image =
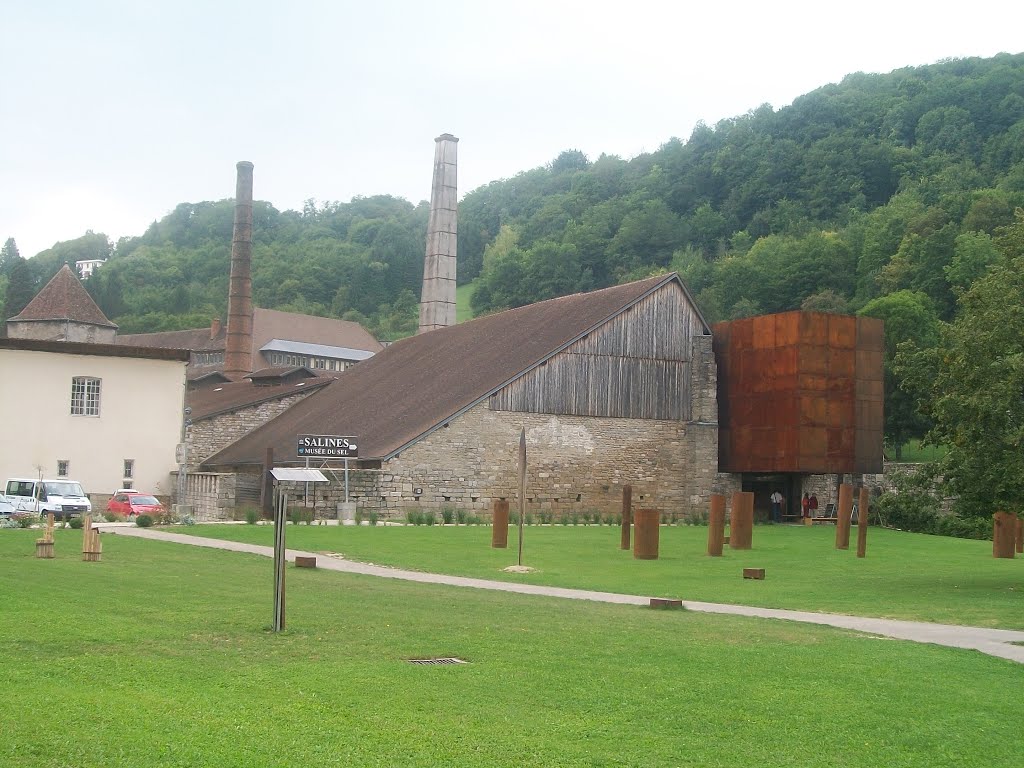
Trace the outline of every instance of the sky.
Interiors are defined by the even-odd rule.
[[[254,162],[254,195],[281,210],[386,193],[416,202],[429,199],[435,137],[446,132],[459,137],[459,196],[485,184],[546,164],[566,149],[631,158],[676,137],[686,139],[700,120],[710,125],[769,103],[778,110],[801,95],[855,72],[885,72],[938,60],[1024,51],[1024,4],[1002,0],[832,3],[789,0],[689,4],[683,0],[559,0],[475,1],[225,0],[0,0],[4,37],[0,58],[0,243],[13,236],[25,258],[91,230],[112,238],[138,235],[181,203],[233,197],[237,161]]]

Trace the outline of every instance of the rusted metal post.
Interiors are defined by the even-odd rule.
[[[726,507],[725,496],[721,494],[712,494],[710,498],[710,508],[708,542],[708,556],[721,556],[723,552],[724,540],[725,511]]]
[[[853,490],[851,485],[844,483],[839,486],[839,499],[836,528],[835,548],[842,550],[849,549],[850,526],[851,526]]]
[[[633,550],[635,559],[658,559],[660,527],[660,512],[656,509],[638,509],[636,513],[635,528],[635,540]]]
[[[1017,517],[1010,513],[999,511],[993,514],[993,558],[1015,558],[1015,551]]]
[[[523,539],[525,508],[526,474],[526,447],[525,428],[521,428],[519,447],[519,516],[518,528],[519,530],[518,553],[518,565],[522,566]]]
[[[620,549],[625,550],[630,550],[630,544],[631,515],[632,497],[632,486],[629,484],[623,486],[621,531],[620,542]]]
[[[492,522],[492,548],[507,548],[509,512],[509,502],[506,500],[495,499],[493,503]]]
[[[869,502],[869,493],[867,487],[862,487],[859,492],[858,515],[857,558],[864,558],[866,555],[866,546],[868,522]]]
[[[1015,549],[1017,553],[1024,553],[1024,521],[1019,516],[1016,521]]]
[[[730,548],[736,550],[747,550],[752,549],[753,509],[754,496],[753,492],[737,492],[733,494],[730,518],[730,535],[729,540]]]

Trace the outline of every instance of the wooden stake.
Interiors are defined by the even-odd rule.
[[[725,496],[721,494],[712,494],[710,498],[710,508],[708,542],[708,556],[721,556],[723,552],[724,540],[725,508],[726,510]]]
[[[869,500],[869,493],[867,487],[862,487],[859,492],[858,515],[857,558],[864,558],[866,555],[866,546],[868,522]]]
[[[620,549],[625,550],[630,550],[631,511],[632,501],[632,486],[629,484],[623,486],[622,511],[622,516],[620,542]]]
[[[839,486],[839,500],[837,517],[835,547],[836,549],[845,550],[849,549],[849,542],[852,512],[852,508],[853,490],[851,485],[844,483]]]

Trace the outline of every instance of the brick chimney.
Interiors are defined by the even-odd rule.
[[[230,379],[239,379],[252,372],[252,325],[253,319],[251,269],[253,207],[253,163],[245,161],[237,162],[236,199],[232,243],[225,353],[224,374]]]
[[[210,337],[211,340],[215,340],[219,334],[221,329],[221,320],[218,318],[214,318],[211,320]]]
[[[433,180],[421,298],[418,334],[456,324],[456,263],[457,241],[457,147],[458,139],[450,134],[443,134],[436,139]]]

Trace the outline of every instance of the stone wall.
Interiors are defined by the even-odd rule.
[[[189,473],[186,477],[186,503],[192,507],[192,514],[195,519],[202,522],[232,520],[237,506],[237,487],[240,476],[232,473]],[[177,488],[177,473],[173,473],[174,487]]]
[[[283,398],[266,401],[255,405],[194,422],[187,430],[188,456],[190,466],[197,466],[205,459],[279,415],[296,403],[316,390],[295,393]]]

